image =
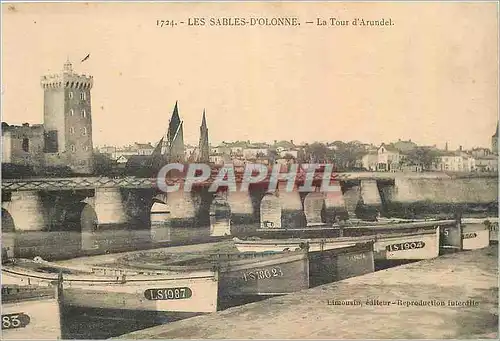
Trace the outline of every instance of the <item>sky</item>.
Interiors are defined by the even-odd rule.
[[[136,142],[157,142],[165,132],[176,100],[183,123],[185,142],[197,144],[202,113],[205,108],[211,144],[236,140],[266,141],[289,140],[296,142],[355,140],[373,144],[410,139],[418,144],[470,148],[478,146],[489,147],[498,119],[498,12],[496,3],[380,3],[102,3],[2,4],[2,120],[10,124],[43,123],[43,91],[40,85],[40,75],[59,72],[67,58],[73,61],[75,72],[93,75],[92,112],[94,145],[124,145]],[[257,17],[271,18],[296,16],[301,25],[293,27],[250,26],[187,26],[188,18]],[[393,26],[363,27],[351,25],[354,18],[392,19]],[[350,26],[316,26],[316,19],[329,17],[350,21]],[[175,20],[178,26],[157,27],[157,20]],[[90,53],[90,58],[81,64],[81,59]]]

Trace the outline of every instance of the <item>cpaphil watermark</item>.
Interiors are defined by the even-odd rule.
[[[235,167],[232,163],[216,168],[211,168],[208,164],[194,163],[185,165],[180,163],[172,163],[162,167],[158,174],[156,184],[161,191],[168,193],[182,190],[190,193],[195,185],[207,184],[209,192],[216,192],[222,188],[232,192],[247,192],[251,185],[259,184],[266,185],[268,191],[275,191],[280,183],[286,183],[285,191],[313,192],[319,189],[320,192],[329,192],[341,195],[341,189],[332,164],[304,164],[276,165],[269,167],[262,164],[250,164]]]

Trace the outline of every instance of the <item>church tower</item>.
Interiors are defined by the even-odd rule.
[[[91,101],[91,90],[93,86],[93,77],[75,73],[69,60],[64,64],[62,72],[58,74],[42,76],[41,85],[44,91],[44,119],[45,141],[45,162],[47,166],[69,166],[75,173],[88,174],[93,172],[93,153],[92,130]]]
[[[492,137],[492,153],[497,154],[498,154],[498,143],[499,125],[497,121],[497,126],[495,134]]]
[[[200,137],[198,149],[199,149],[199,160],[197,161],[207,163],[209,162],[209,147],[208,130],[206,122],[205,109],[203,112],[202,122],[200,128]]]

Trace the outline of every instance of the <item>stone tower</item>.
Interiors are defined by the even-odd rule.
[[[94,77],[75,73],[69,60],[64,65],[62,72],[58,74],[42,76],[41,85],[44,91],[45,162],[47,166],[69,166],[75,173],[88,174],[93,172],[93,153],[92,130],[91,101],[91,92]]]
[[[198,149],[199,149],[199,156],[198,161],[201,162],[205,162],[205,163],[209,162],[209,147],[208,130],[206,122],[205,109],[203,112],[202,123],[200,127],[200,137]]]
[[[494,154],[498,154],[498,143],[499,125],[497,121],[497,126],[495,134],[492,137],[492,143],[491,141],[492,147],[492,151]]]

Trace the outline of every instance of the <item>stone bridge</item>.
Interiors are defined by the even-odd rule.
[[[152,229],[162,225],[189,227],[223,224],[227,226],[252,224],[257,226],[277,228],[321,225],[333,223],[338,220],[355,219],[375,220],[377,216],[417,216],[426,212],[443,213],[462,207],[466,210],[495,210],[498,202],[498,178],[478,178],[452,179],[445,176],[433,176],[424,174],[404,175],[389,173],[335,173],[334,191],[320,192],[318,183],[311,192],[285,191],[286,182],[279,182],[276,189],[270,191],[264,186],[252,186],[248,192],[222,190],[215,193],[208,192],[208,184],[202,184],[191,192],[182,191],[163,193],[156,188],[156,179],[128,177],[122,178],[90,177],[80,178],[2,180],[2,221],[3,231],[41,231],[68,230],[89,231],[105,225],[123,225],[133,229]]]

